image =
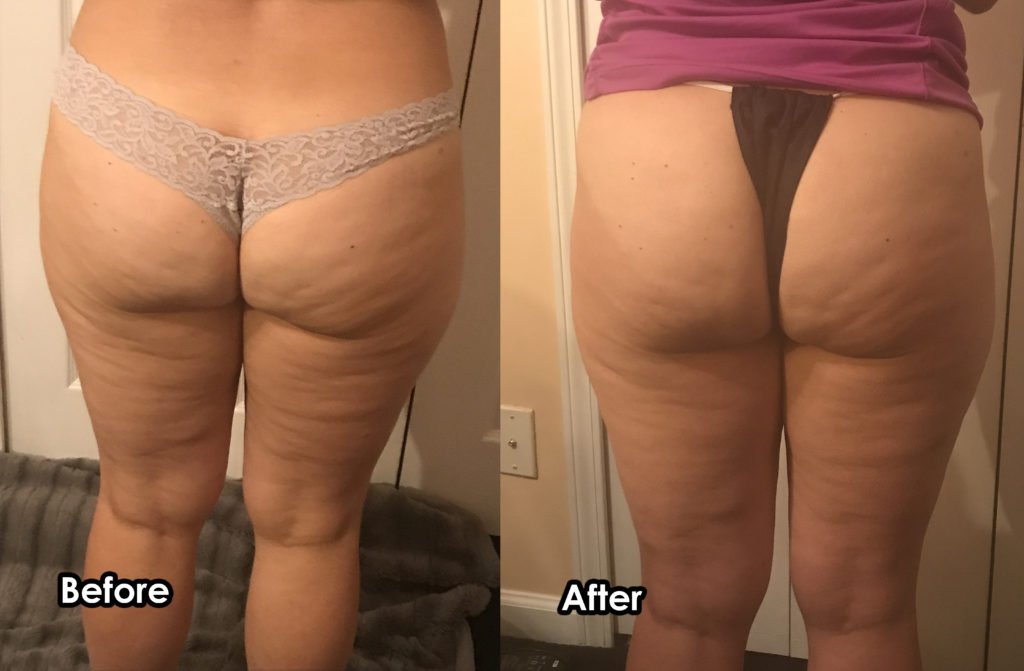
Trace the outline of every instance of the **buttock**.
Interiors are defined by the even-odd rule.
[[[303,198],[357,176],[381,162],[425,144],[459,126],[460,112],[453,90],[352,121],[263,138],[237,138],[200,125],[128,89],[86,59],[69,43],[57,68],[53,105],[76,127],[106,149],[185,194],[203,208],[235,241],[266,213],[296,199]]]

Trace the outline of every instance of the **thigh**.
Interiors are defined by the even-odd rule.
[[[98,445],[103,471],[103,495],[122,513],[142,516],[192,514],[187,505],[201,486],[220,492],[241,358],[236,246],[193,201],[97,145],[54,111],[46,144],[40,191],[40,241],[47,281],[68,336]]]
[[[257,221],[242,239],[240,264],[246,306],[244,336],[247,401],[244,469],[248,504],[255,523],[274,518],[297,534],[331,534],[342,520],[322,511],[336,511],[348,517],[358,513],[358,505],[338,506],[339,502],[360,503],[371,472],[411,388],[442,335],[453,311],[461,275],[464,220],[459,135],[455,132],[395,158],[335,187],[284,205]],[[315,513],[303,516],[296,531],[288,510]]]
[[[646,580],[665,587],[680,578],[693,584],[686,590],[694,599],[701,590],[723,603],[736,593],[749,600],[730,568],[750,558],[764,570],[770,554],[779,424],[779,340],[772,332],[760,209],[733,131],[728,93],[695,87],[603,96],[584,108],[578,140],[578,188],[572,234],[572,287],[574,324],[584,361],[596,393],[640,541]],[[740,579],[759,583],[764,571],[750,571]],[[718,576],[697,570],[697,566],[717,566]]]
[[[978,128],[973,116],[949,107],[866,97],[840,98],[809,162],[794,201],[781,280],[780,315],[789,342],[785,358],[787,430],[790,452],[794,585],[804,600],[863,597],[879,607],[904,607],[912,590],[921,544],[951,450],[989,349],[994,307],[992,258]],[[800,584],[830,579],[837,592],[801,595]]]

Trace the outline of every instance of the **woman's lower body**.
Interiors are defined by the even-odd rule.
[[[807,627],[811,671],[920,670],[915,611],[916,578],[924,534],[939,491],[948,458],[990,347],[994,305],[992,254],[977,120],[964,109],[858,94],[811,102],[805,124],[822,124],[811,133],[787,127],[795,158],[741,124],[737,92],[749,103],[755,91],[683,86],[602,96],[584,105],[578,137],[578,185],[571,252],[574,323],[585,364],[595,389],[640,543],[643,581],[649,591],[631,643],[628,669],[674,668],[739,671],[750,626],[766,590],[771,562],[780,430],[785,425],[789,455],[791,581]],[[782,246],[767,228],[781,220],[764,201],[765,179],[751,150],[789,165],[791,206]]]
[[[47,278],[73,352],[100,451],[101,489],[87,549],[85,577],[111,570],[124,577],[161,577],[174,586],[174,602],[163,609],[83,609],[83,620],[93,669],[175,669],[187,634],[192,608],[195,553],[200,530],[223,485],[240,368],[244,362],[246,383],[243,485],[257,545],[246,609],[246,647],[249,669],[343,669],[352,647],[358,595],[358,531],[370,473],[417,376],[443,334],[456,300],[461,266],[463,216],[459,135],[453,126],[356,174],[262,212],[240,239],[192,196],[101,144],[53,107],[41,184],[41,243]],[[134,3],[87,1],[71,39],[85,56],[120,83],[207,129],[261,139],[369,117],[442,92],[450,85],[440,19],[432,3],[225,3],[172,8],[173,17],[151,16],[154,41],[136,24],[140,45],[118,45],[108,38],[124,15],[139,23]],[[366,37],[382,25],[407,37],[379,60],[365,43],[350,54],[337,44],[346,31]],[[182,15],[224,38],[192,49],[164,41]],[[187,86],[144,73],[161,71],[181,73]],[[203,72],[204,63],[229,62],[237,71]],[[307,58],[321,62],[314,70],[288,64]],[[119,47],[143,57],[124,61]],[[278,61],[276,67],[252,62],[259,57]],[[147,57],[149,67],[130,70]]]

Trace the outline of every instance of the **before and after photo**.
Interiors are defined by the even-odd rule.
[[[1024,279],[1024,5],[1018,0],[150,0],[0,0],[0,671],[1024,671]]]

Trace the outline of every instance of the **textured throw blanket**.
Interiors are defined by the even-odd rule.
[[[418,491],[376,484],[371,487],[362,520],[360,610],[354,653],[348,671],[427,671],[455,669],[459,639],[467,632],[466,617],[482,612],[489,598],[489,588],[498,585],[498,558],[479,520],[459,507]],[[79,608],[60,608],[57,604],[57,573],[66,570],[82,575],[85,547],[99,484],[99,464],[93,459],[54,460],[19,454],[0,454],[0,668],[4,671],[89,671]],[[252,528],[242,502],[241,480],[227,480],[220,498],[203,529],[198,550],[194,612],[187,644],[179,668],[183,671],[246,671],[243,636],[245,598],[253,556]]]

